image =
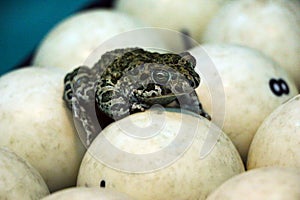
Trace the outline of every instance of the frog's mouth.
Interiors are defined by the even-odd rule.
[[[176,100],[176,98],[182,95],[187,94],[185,93],[173,93],[169,88],[163,87],[159,85],[155,85],[155,87],[151,87],[151,89],[147,87],[147,88],[143,90],[142,97],[142,99],[145,103],[153,105],[156,104],[166,105],[170,103],[175,100]]]
[[[156,84],[150,83],[145,88],[143,87],[138,88],[136,91],[136,95],[135,97],[140,101],[150,105],[158,104],[165,105],[170,103],[176,99],[177,98],[187,93],[183,91],[176,91],[176,89],[174,89],[174,91],[169,87],[165,85]]]
[[[166,105],[170,103],[175,100],[176,100],[177,96],[174,94],[168,94],[166,95],[158,96],[145,98],[144,101],[146,103],[150,105],[158,104],[162,105]]]

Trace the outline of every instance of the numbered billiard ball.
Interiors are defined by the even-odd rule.
[[[196,68],[203,80],[203,84],[196,89],[200,100],[212,118],[214,123],[218,119],[218,124],[222,129],[232,139],[244,160],[246,160],[249,147],[253,137],[263,120],[276,108],[288,99],[299,93],[294,82],[284,69],[269,58],[256,50],[241,46],[225,44],[223,45],[203,45],[190,50],[191,54],[196,57],[197,63]]]
[[[241,1],[234,1],[221,9],[211,22],[209,24],[204,37],[204,42],[223,43],[234,43],[248,46],[259,50],[271,57],[285,69],[295,81],[299,90],[300,88],[300,5],[300,1],[294,0],[290,1],[274,0],[268,0],[264,1],[258,0],[245,0]]]
[[[270,166],[278,166],[287,167],[300,168],[300,114],[300,95],[298,95],[282,105],[272,112],[264,121],[259,128],[257,132],[254,137],[249,150],[248,161],[248,169]]]

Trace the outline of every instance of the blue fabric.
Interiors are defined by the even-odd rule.
[[[1,28],[0,37],[1,58],[0,67],[0,75],[1,75],[11,70],[25,61],[25,60],[34,50],[46,34],[59,22],[71,14],[90,4],[93,0],[15,0],[10,0],[0,2],[0,30]]]

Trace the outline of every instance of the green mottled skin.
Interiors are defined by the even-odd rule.
[[[93,123],[89,116],[89,111],[92,110],[95,101],[98,108],[108,116],[116,120],[123,118],[131,113],[143,111],[155,104],[159,104],[165,106],[175,101],[180,104],[181,108],[190,110],[210,119],[209,115],[203,111],[202,107],[194,90],[200,83],[200,78],[194,69],[196,63],[194,57],[187,52],[180,54],[170,54],[172,53],[163,54],[146,51],[140,48],[128,48],[124,49],[118,49],[105,53],[92,69],[84,66],[79,67],[65,76],[65,84],[64,99],[70,109],[73,109],[75,117],[79,118],[88,134],[88,140],[93,131]]]

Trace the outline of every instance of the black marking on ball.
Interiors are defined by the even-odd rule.
[[[282,96],[284,94],[288,95],[289,93],[289,87],[287,83],[282,79],[271,79],[269,82],[269,86],[272,92],[277,96]]]
[[[185,50],[190,49],[193,47],[193,43],[192,45],[191,42],[188,38],[192,35],[191,34],[187,29],[183,29],[180,31],[183,35],[182,39]]]
[[[105,188],[106,187],[106,183],[105,180],[101,180],[100,185],[101,188]]]

